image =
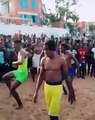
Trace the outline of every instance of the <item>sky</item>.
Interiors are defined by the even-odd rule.
[[[79,0],[78,7],[77,5],[76,11],[80,18],[80,21],[95,21],[95,0]],[[55,0],[42,0],[42,1],[46,6],[47,12],[49,8],[50,10],[51,8],[51,10],[54,14],[55,10]]]

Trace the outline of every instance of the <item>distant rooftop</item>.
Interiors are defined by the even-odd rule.
[[[0,0],[1,4],[6,2],[11,0]]]
[[[10,0],[0,0],[0,2],[5,2]]]

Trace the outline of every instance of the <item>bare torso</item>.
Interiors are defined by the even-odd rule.
[[[44,62],[45,76],[45,81],[52,82],[57,82],[61,81],[61,72],[62,60],[61,56],[57,55],[54,55],[56,56],[52,59],[51,59],[48,57],[46,57]]]

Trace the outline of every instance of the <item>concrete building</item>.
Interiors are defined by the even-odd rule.
[[[1,2],[1,14],[4,16],[15,17],[15,23],[18,24],[23,24],[30,23],[32,26],[32,24],[35,25],[39,25],[40,27],[40,19],[42,15],[41,13],[43,5],[41,1],[42,0],[0,0]]]
[[[83,22],[78,22],[77,26],[80,30],[80,31],[84,33],[88,33],[89,31],[89,22],[87,22],[81,21]]]

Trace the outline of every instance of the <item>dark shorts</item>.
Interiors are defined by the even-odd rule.
[[[73,79],[75,75],[75,70],[73,66],[71,66],[68,71],[68,75],[70,80],[74,80]]]
[[[86,63],[87,62],[83,61],[79,63],[79,66],[83,68],[86,68]]]
[[[75,75],[75,69],[71,64],[71,66],[68,71],[68,76],[70,80],[74,80],[73,79]],[[63,72],[61,75],[62,80],[61,78],[62,82],[65,78],[65,76]]]
[[[37,74],[37,68],[35,67],[33,67],[33,73],[36,74]]]
[[[32,57],[29,57],[28,60],[28,68],[32,67]]]

